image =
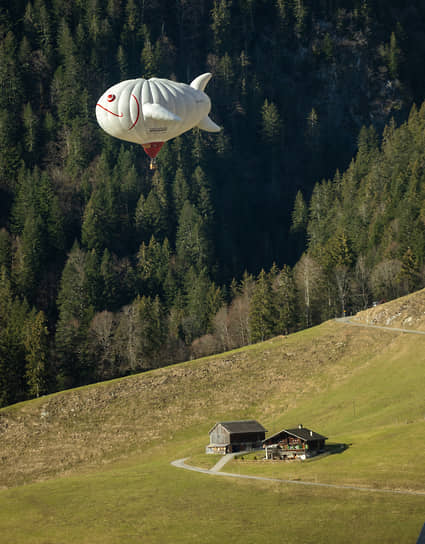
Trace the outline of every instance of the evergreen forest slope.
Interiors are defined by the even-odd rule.
[[[90,1],[20,0],[0,7],[0,385],[0,407],[53,392],[229,350],[315,325],[325,320],[366,309],[374,301],[391,300],[425,286],[425,131],[425,71],[425,10],[423,1],[307,0],[179,0],[171,4],[164,0],[96,0]],[[152,173],[140,147],[108,136],[96,125],[95,104],[103,91],[122,79],[157,76],[188,82],[207,70],[214,75],[206,90],[212,101],[212,116],[224,129],[214,136],[194,130],[166,144],[158,157],[158,169]]]
[[[11,406],[0,410],[1,456],[0,528],[7,542],[39,543],[48,541],[79,542],[147,542],[218,542],[225,537],[237,542],[257,542],[261,534],[272,542],[281,542],[282,530],[289,542],[410,542],[417,537],[423,524],[424,494],[424,391],[425,337],[328,321],[317,327],[219,355],[64,392]],[[287,479],[382,489],[385,493],[329,489],[208,477],[170,467],[171,460],[190,456],[193,464],[209,462],[203,454],[209,430],[217,420],[257,418],[271,433],[301,423],[329,437],[329,442],[349,445],[345,452],[307,463],[264,463],[260,461],[235,461],[230,471]],[[415,327],[424,328],[423,291],[379,308],[395,315],[412,307]],[[375,308],[359,316],[366,321],[374,316]]]

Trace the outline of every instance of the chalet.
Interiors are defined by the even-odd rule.
[[[300,425],[294,429],[284,429],[277,433],[269,437],[263,441],[263,447],[266,453],[266,459],[305,459],[316,455],[324,450],[326,437]]]
[[[206,449],[206,453],[216,453],[223,454],[261,448],[265,437],[266,430],[261,424],[254,420],[243,420],[241,421],[220,422],[215,424],[213,428],[209,431],[210,442]]]

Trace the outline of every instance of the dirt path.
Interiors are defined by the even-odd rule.
[[[189,458],[183,458],[170,463],[175,467],[192,471],[209,475],[231,477],[263,481],[279,482],[280,483],[298,485],[310,486],[335,489],[350,490],[360,491],[372,493],[383,493],[420,496],[425,497],[425,492],[372,488],[353,486],[333,484],[320,483],[295,480],[287,480],[275,478],[257,476],[223,472],[212,469],[205,469],[189,465],[185,461]],[[229,456],[228,460],[234,456]]]
[[[413,334],[425,335],[425,331],[422,331],[407,329],[393,327],[374,325],[363,323],[353,321],[350,317],[343,317],[341,318],[335,318],[335,321],[339,323],[349,324],[349,325],[362,327],[373,328],[390,331],[393,332],[397,332]]]

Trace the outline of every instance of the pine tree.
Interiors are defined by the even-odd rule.
[[[422,287],[423,281],[420,276],[420,271],[417,258],[410,247],[408,247],[402,258],[400,274],[399,275],[401,280],[405,285],[404,290],[408,293],[412,292],[419,287]]]
[[[75,242],[66,262],[62,275],[57,301],[59,316],[57,324],[55,339],[60,366],[58,379],[60,387],[68,387],[90,382],[92,378],[94,369],[89,367],[84,356],[84,347],[87,337],[89,325],[94,314],[94,310],[89,304],[89,299],[87,291],[86,262],[86,255],[80,248],[77,242]]]
[[[27,152],[30,157],[35,158],[35,153],[37,152],[39,119],[34,112],[29,101],[25,106],[23,112],[22,118],[25,132],[24,133],[24,137],[25,147]]]
[[[276,327],[276,308],[270,280],[263,268],[257,278],[254,287],[252,295],[250,313],[250,324],[251,336],[250,340],[254,343],[266,340],[274,334]]]
[[[211,282],[208,276],[206,269],[202,269],[199,273],[192,266],[185,276],[187,299],[187,303],[185,307],[185,316],[183,322],[183,330],[186,344],[191,344],[194,339],[204,334],[207,330],[210,323],[218,309],[213,303],[214,299],[214,293],[210,291],[211,287]],[[209,304],[212,304],[212,308]]]
[[[107,198],[105,189],[96,189],[93,193],[84,211],[82,227],[82,243],[89,249],[95,249],[98,253],[102,252],[105,248],[110,246],[112,234],[111,227],[110,207]]]
[[[281,126],[281,120],[277,108],[276,103],[270,102],[266,99],[264,102],[261,113],[262,119],[262,135],[264,140],[267,144],[271,144],[275,143],[280,134]]]
[[[215,0],[213,8],[211,12],[211,27],[213,35],[214,50],[216,54],[222,54],[225,50],[229,41],[229,33],[231,30],[231,16],[230,11],[231,1],[227,0]]]
[[[296,288],[292,272],[289,266],[285,265],[274,280],[273,285],[273,289],[275,294],[276,314],[276,332],[283,334],[287,334],[296,328]]]
[[[152,236],[148,245],[143,242],[139,250],[137,268],[139,274],[142,281],[143,291],[153,295],[162,291],[164,283],[167,277],[169,268],[170,252],[169,244],[166,238],[162,245]]]
[[[13,297],[11,284],[4,267],[0,269],[0,406],[2,406],[23,400],[26,395],[25,372],[25,352],[22,335],[23,325],[29,312],[29,308],[26,302],[22,302],[17,298]]]
[[[153,180],[153,185],[146,199],[143,194],[140,196],[135,213],[135,222],[140,234],[141,238],[145,241],[149,240],[153,234],[156,239],[161,240],[166,237],[168,229],[168,197],[164,181],[160,174],[156,173]]]
[[[160,354],[166,335],[166,329],[163,309],[158,297],[152,300],[150,297],[138,296],[131,305],[125,308],[121,316],[121,321],[117,329],[118,341],[122,346],[121,351],[125,353],[129,367],[132,371],[137,370],[154,368],[160,359]]]
[[[83,290],[87,293],[87,305],[93,307],[94,311],[98,311],[104,308],[106,302],[104,298],[105,292],[104,284],[100,269],[100,260],[96,250],[93,249],[87,252],[83,260],[84,272],[83,274],[84,282]]]
[[[12,244],[11,237],[8,231],[3,227],[0,231],[0,269],[4,268],[7,274],[10,274],[12,259]]]
[[[394,32],[391,32],[390,42],[387,55],[388,55],[388,64],[390,75],[392,79],[397,79],[399,74],[399,70],[401,54],[401,51],[398,45],[396,36]]]
[[[153,47],[147,27],[144,27],[144,45],[141,54],[141,64],[143,68],[144,77],[148,78],[155,77],[158,73],[158,68],[156,56],[155,52],[155,48]]]
[[[29,395],[38,397],[45,391],[46,385],[46,377],[48,350],[48,331],[43,311],[37,312],[33,310],[25,322],[23,336],[23,343],[25,348],[26,370],[25,374]]]
[[[36,216],[30,213],[26,219],[21,237],[18,237],[13,261],[13,276],[17,289],[21,296],[26,297],[30,300],[34,299],[37,285],[40,278],[42,264],[46,257],[46,244],[45,233],[42,220],[40,216]]]
[[[307,226],[308,216],[308,211],[307,206],[304,200],[302,192],[299,190],[296,195],[293,212],[292,213],[292,224],[291,229],[295,232],[304,232]]]
[[[203,228],[203,222],[197,210],[186,200],[179,218],[179,222],[177,230],[176,241],[177,263],[182,270],[187,270],[193,265],[197,270],[201,270],[208,262],[209,254],[209,243],[205,236]]]
[[[190,190],[182,168],[181,167],[177,169],[173,183],[172,191],[176,215],[177,219],[179,217],[182,210],[185,202],[189,200],[190,194]]]

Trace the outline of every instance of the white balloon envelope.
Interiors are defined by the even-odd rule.
[[[123,81],[109,88],[99,99],[96,105],[96,114],[97,120],[102,129],[112,136],[127,141],[141,144],[149,156],[154,159],[165,142],[195,127],[211,132],[217,132],[222,129],[208,117],[211,107],[211,102],[204,90],[212,76],[209,72],[199,76],[189,85],[165,79],[153,78],[147,80],[142,78]]]

